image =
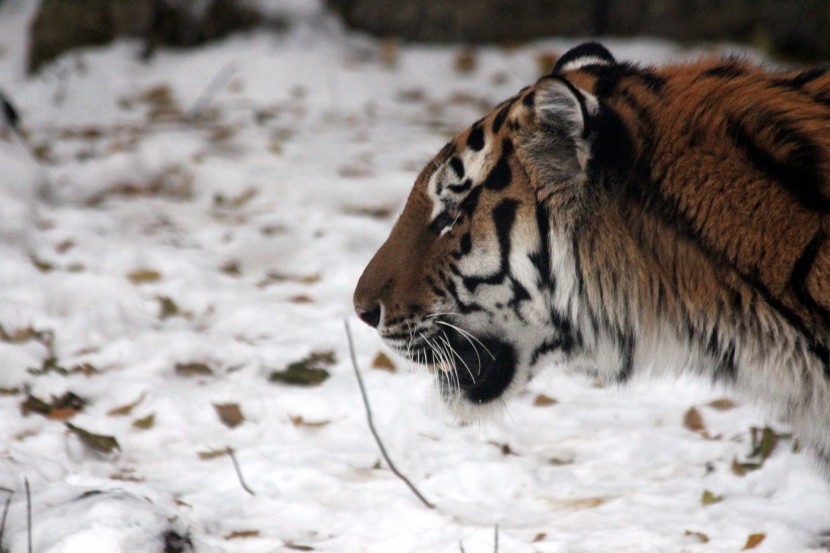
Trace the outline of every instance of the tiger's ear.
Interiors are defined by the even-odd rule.
[[[551,75],[559,75],[565,72],[577,70],[587,66],[602,65],[614,66],[617,63],[612,54],[602,45],[596,42],[588,42],[577,46],[568,51],[558,59],[552,71]]]
[[[573,140],[576,153],[576,158],[582,171],[586,170],[590,156],[590,141],[593,121],[599,110],[599,103],[595,96],[586,91],[579,89],[561,76],[545,77],[537,83],[534,95],[535,113],[542,126],[547,128],[559,135],[563,135]]]

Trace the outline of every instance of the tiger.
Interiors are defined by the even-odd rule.
[[[559,56],[552,71],[504,102],[451,140],[421,171],[390,234],[360,276],[352,301],[358,318],[377,330],[384,344],[413,363],[431,368],[443,404],[466,422],[499,409],[546,365],[581,372],[608,383],[626,383],[636,375],[692,375],[715,383],[789,421],[802,443],[810,444],[825,468],[830,467],[830,67],[775,71],[740,56],[704,58],[656,67],[617,61],[604,45],[589,41]]]

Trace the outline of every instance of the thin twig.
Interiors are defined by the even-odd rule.
[[[463,544],[460,540],[459,542],[459,547],[460,553],[466,553],[464,547],[463,548]]]
[[[412,483],[412,482],[399,471],[391,460],[382,442],[374,425],[371,408],[359,368],[357,363],[353,341],[348,321],[344,319],[344,324],[347,336],[350,351],[351,359],[365,408],[369,427],[382,454],[391,471],[409,487],[409,488],[428,509],[435,509],[435,505],[427,500]]]
[[[31,505],[31,501],[30,488],[28,478],[24,478],[26,495],[27,503],[27,524],[28,546],[28,553],[32,553],[32,526]]]
[[[494,553],[498,553],[499,547],[499,525],[497,524],[495,525],[494,534]]]
[[[188,113],[188,119],[194,120],[200,117],[219,90],[237,71],[236,63],[232,61],[224,65],[211,80],[196,101],[191,109]]]
[[[2,547],[7,516],[8,511],[10,506],[11,499],[14,492],[11,490],[4,488],[0,488],[0,491],[4,491],[8,493],[4,507],[2,518],[0,521],[0,550],[2,550]]]
[[[226,449],[233,463],[240,483],[243,489],[251,495],[256,496],[255,492],[250,489],[247,485],[244,480],[238,463],[233,450],[229,445]]]

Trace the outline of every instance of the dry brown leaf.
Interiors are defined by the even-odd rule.
[[[684,417],[683,423],[686,428],[692,431],[697,432],[705,431],[705,426],[701,413],[694,407],[690,407],[685,414]]]
[[[546,533],[539,533],[534,536],[532,543],[538,543],[542,541],[546,538]]]
[[[145,391],[134,401],[130,403],[114,408],[107,412],[107,416],[125,416],[130,414],[134,408],[143,402],[147,395],[147,392]]]
[[[717,399],[710,402],[707,405],[717,410],[724,411],[733,409],[738,406],[734,401],[728,398],[720,398],[722,399]]]
[[[151,269],[138,269],[128,273],[127,278],[135,284],[140,284],[157,282],[161,279],[161,275],[158,271]]]
[[[709,490],[704,490],[701,496],[701,501],[702,505],[706,506],[714,504],[723,501],[723,496],[719,496],[715,494]]]
[[[51,408],[47,416],[49,419],[56,420],[67,420],[73,417],[78,411],[78,409],[71,407],[63,407],[59,408]]]
[[[66,427],[77,436],[84,445],[90,449],[102,453],[111,453],[115,450],[121,450],[120,446],[115,438],[111,436],[96,434],[76,426],[70,423],[66,422]]]
[[[210,460],[224,456],[229,454],[227,449],[221,449],[217,450],[211,449],[212,450],[203,451],[198,453],[199,459],[204,460]]]
[[[544,407],[553,405],[558,403],[558,401],[544,394],[537,394],[533,401],[533,405],[537,407]]]
[[[155,417],[154,412],[144,417],[137,419],[132,422],[132,427],[143,430],[151,429],[154,425]]]
[[[332,422],[330,420],[308,421],[304,419],[301,415],[293,415],[289,417],[293,425],[297,427],[320,428],[326,426]]]
[[[763,542],[766,536],[762,533],[755,533],[757,534],[752,534],[748,536],[746,543],[743,550],[747,550],[752,549],[758,546],[762,542]]]
[[[475,51],[469,48],[462,48],[456,55],[454,62],[454,68],[457,73],[470,73],[475,70],[477,63],[477,59]]]
[[[298,551],[313,551],[314,549],[313,547],[304,545],[295,544],[287,541],[284,545],[285,548]]]
[[[695,537],[702,543],[708,543],[710,540],[709,536],[704,533],[696,531],[686,530],[684,533],[685,536]]]
[[[297,304],[308,304],[314,302],[313,298],[305,294],[299,294],[289,297],[288,300],[289,302]]]
[[[388,356],[381,352],[379,352],[375,357],[372,362],[371,367],[375,369],[388,371],[389,372],[395,372],[396,368],[393,362]]]
[[[207,364],[199,362],[192,362],[190,363],[177,363],[175,366],[175,371],[177,375],[185,377],[202,376],[213,376],[213,371]]]
[[[261,534],[259,530],[236,530],[238,531],[233,531],[223,537],[226,540],[230,540],[234,539],[247,538],[257,537]]]
[[[230,428],[234,428],[240,425],[245,419],[238,404],[234,403],[227,403],[225,404],[215,404],[213,405],[221,422],[226,426]]]

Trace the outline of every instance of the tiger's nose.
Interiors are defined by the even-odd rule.
[[[374,306],[367,308],[361,306],[355,305],[355,310],[358,317],[369,326],[375,328],[379,325],[381,314],[380,305],[376,304]]]

